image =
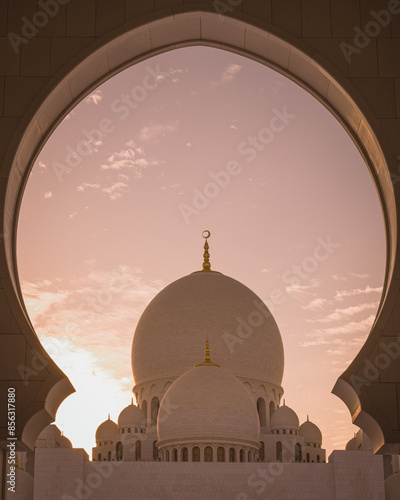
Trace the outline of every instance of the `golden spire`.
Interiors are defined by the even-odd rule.
[[[108,420],[110,420],[110,412],[108,415]]]
[[[203,256],[204,260],[203,265],[203,271],[210,271],[211,269],[211,264],[209,260],[210,256],[209,252],[207,251],[209,250],[208,239],[210,236],[210,232],[209,230],[205,230],[202,234],[203,238],[205,238],[204,251]]]
[[[309,422],[309,415],[307,415],[307,422]]]
[[[222,274],[217,271],[211,270],[210,256],[209,251],[208,238],[209,238],[211,234],[209,230],[204,230],[206,231],[203,231],[202,235],[205,240],[204,247],[203,259],[204,259],[201,271],[194,271],[192,274],[203,272],[208,272]]]
[[[209,343],[208,339],[206,340],[205,357],[205,362],[211,362],[210,354]]]
[[[131,405],[133,405],[133,398],[131,398]]]
[[[283,406],[286,406],[285,399],[283,399]]]
[[[210,351],[208,339],[206,341],[205,355],[204,362],[202,363],[196,364],[195,367],[202,366],[215,366],[220,367],[220,365],[211,362],[210,353]]]

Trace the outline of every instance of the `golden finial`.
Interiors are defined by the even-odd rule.
[[[286,406],[285,401],[285,399],[283,399],[283,406]]]
[[[309,415],[307,415],[307,422],[309,422]]]
[[[131,405],[133,405],[133,398],[131,398]]]
[[[202,235],[205,240],[204,247],[203,259],[204,259],[201,271],[194,271],[192,274],[203,272],[208,272],[222,274],[217,271],[211,270],[210,256],[209,251],[208,238],[209,238],[211,234],[209,230],[204,230],[206,231],[203,231]]]
[[[211,265],[209,260],[210,256],[209,252],[207,251],[209,250],[208,239],[210,236],[210,232],[209,230],[205,230],[202,234],[203,238],[205,238],[204,251],[203,256],[204,260],[203,265],[203,271],[210,271],[211,269]]]
[[[108,420],[110,420],[110,414],[108,412]]]
[[[215,366],[220,367],[220,365],[211,362],[210,353],[210,351],[208,339],[206,341],[205,355],[204,362],[202,363],[196,364],[195,367],[202,366]]]
[[[210,362],[211,360],[210,355],[209,342],[207,338],[206,342],[205,357],[205,362]]]

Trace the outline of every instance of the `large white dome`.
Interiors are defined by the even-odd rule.
[[[132,369],[136,385],[153,380],[179,376],[191,368],[198,358],[196,354],[201,350],[207,336],[213,348],[213,358],[226,369],[238,377],[250,378],[280,386],[282,380],[284,364],[284,356],[281,336],[274,318],[259,297],[243,284],[220,273],[209,271],[202,271],[183,277],[164,288],[151,302],[142,315],[135,331],[132,348]]]
[[[256,406],[247,389],[235,376],[218,366],[204,364],[192,368],[176,380],[167,391],[161,403],[160,408],[157,428],[159,441],[159,446],[163,446],[194,443],[205,441],[223,444],[240,444],[258,449],[259,443],[259,420]]]

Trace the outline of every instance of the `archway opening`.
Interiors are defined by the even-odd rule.
[[[264,172],[270,168],[273,176],[278,176],[287,165],[291,165],[290,176],[283,177],[283,196],[270,202],[269,209],[264,208],[263,215],[268,214],[269,224],[274,225],[279,221],[284,213],[290,217],[286,202],[289,197],[296,207],[296,202],[304,207],[306,203],[304,192],[299,187],[301,179],[307,178],[315,182],[319,175],[327,184],[338,176],[339,157],[335,156],[334,167],[320,164],[320,168],[307,171],[306,163],[310,158],[310,147],[306,148],[304,140],[300,141],[303,145],[288,153],[281,168],[274,167],[284,146],[294,135],[293,129],[298,129],[296,120],[301,112],[305,117],[313,101],[308,95],[309,102],[304,101],[299,108],[291,108],[282,96],[282,86],[291,82],[282,83],[276,74],[267,81],[277,84],[272,89],[272,99],[265,101],[264,114],[256,124],[252,114],[252,125],[248,123],[241,133],[233,115],[226,112],[225,121],[227,141],[218,153],[215,148],[223,139],[218,133],[218,127],[211,126],[207,137],[195,145],[191,141],[177,143],[189,166],[185,187],[177,186],[179,176],[175,175],[172,168],[170,181],[174,183],[158,183],[160,199],[163,195],[162,191],[170,192],[167,203],[173,207],[176,218],[172,231],[174,235],[182,233],[169,248],[170,253],[166,259],[172,261],[176,253],[176,243],[181,237],[180,244],[186,243],[188,234],[201,231],[203,224],[211,220],[213,224],[213,235],[222,231],[220,224],[215,223],[214,206],[216,211],[220,216],[239,209],[243,218],[243,210],[236,205],[235,197],[229,193],[238,193],[238,182],[235,187],[235,179],[246,179],[247,189],[245,200],[247,221],[252,220],[259,210],[250,203],[251,197],[259,202],[264,198],[272,197],[271,178],[263,179],[261,172],[264,164]],[[174,86],[180,83],[185,74],[181,67],[172,67],[162,71],[160,78],[167,80],[155,88],[147,89],[146,96],[141,89],[144,78],[151,73],[145,69],[142,79],[138,78],[127,87],[136,101],[124,102],[122,96],[126,93],[114,94],[109,103],[109,109],[125,127],[130,117],[136,125],[135,135],[142,140],[142,146],[124,139],[128,126],[122,131],[120,147],[115,146],[99,163],[96,149],[102,146],[98,142],[106,142],[118,129],[112,129],[112,123],[107,122],[107,133],[103,132],[104,137],[100,138],[97,126],[89,125],[78,131],[78,139],[72,139],[66,150],[65,145],[58,146],[66,151],[65,158],[57,159],[53,158],[50,162],[39,160],[36,174],[40,177],[41,161],[47,168],[50,163],[49,172],[60,185],[60,193],[72,184],[74,192],[74,203],[78,204],[82,201],[79,197],[87,199],[90,193],[105,197],[114,210],[117,203],[123,204],[123,214],[128,212],[126,198],[134,192],[136,208],[132,213],[139,213],[138,207],[143,205],[146,190],[141,193],[135,191],[135,184],[148,175],[148,182],[157,187],[157,174],[163,174],[161,180],[167,174],[159,168],[163,161],[173,163],[174,156],[172,152],[161,157],[156,155],[164,147],[162,143],[175,142],[172,137],[181,124],[173,120],[169,122],[158,122],[147,114],[147,121],[142,116],[143,110],[140,106],[150,99],[153,107],[164,106],[178,110],[182,96],[175,96],[176,102],[172,100]],[[372,313],[362,319],[361,323],[365,320],[362,333],[366,335],[374,315],[373,306],[377,311],[381,286],[372,286],[363,281],[363,271],[356,272],[359,285],[349,286],[349,275],[335,274],[336,264],[333,259],[339,259],[342,251],[330,254],[327,249],[323,256],[329,258],[319,261],[314,256],[315,249],[320,246],[319,237],[332,251],[334,246],[329,247],[330,242],[344,246],[339,240],[327,239],[327,230],[323,225],[311,227],[312,214],[321,208],[314,200],[314,205],[310,204],[310,212],[303,217],[308,221],[305,228],[303,219],[302,237],[284,234],[278,230],[279,240],[270,241],[263,246],[249,245],[255,249],[258,257],[263,256],[263,267],[250,264],[251,271],[261,276],[257,291],[272,309],[276,308],[276,314],[284,316],[283,309],[277,306],[284,305],[274,303],[271,293],[274,289],[283,292],[290,300],[299,301],[298,312],[302,309],[309,312],[322,314],[314,316],[322,322],[316,332],[306,332],[314,335],[303,339],[303,349],[315,347],[319,352],[324,349],[326,339],[320,331],[330,328],[322,321],[330,314],[341,314],[352,318],[351,310],[344,312],[349,308],[361,306],[361,311]],[[153,268],[149,279],[143,283],[140,279],[140,272],[117,267],[110,268],[106,271],[94,268],[92,260],[102,261],[107,253],[105,247],[96,255],[96,259],[92,258],[95,247],[99,248],[103,242],[104,231],[113,235],[110,239],[114,242],[115,231],[118,227],[113,227],[113,213],[97,204],[95,209],[106,224],[103,228],[93,226],[93,232],[98,233],[90,246],[86,248],[86,256],[85,261],[88,266],[91,284],[86,290],[91,303],[86,303],[82,311],[82,317],[90,307],[90,313],[103,321],[104,315],[109,307],[121,307],[121,290],[126,289],[127,285],[147,290],[147,300],[161,288],[159,274],[164,265],[157,256],[158,246],[152,247],[150,238],[132,241],[132,235],[126,232],[125,237],[117,245],[113,245],[114,252],[118,252],[120,257],[125,257],[134,247],[137,254],[146,255],[148,260],[142,260],[142,265],[148,269]],[[53,310],[59,310],[57,304],[75,300],[68,289],[62,291],[62,287],[54,288],[52,281],[45,278],[41,280],[33,279],[33,288],[26,287],[25,291],[31,300],[32,307],[36,307],[38,303],[37,297],[43,304],[43,298],[47,296],[50,306],[46,314]],[[209,81],[209,91],[210,108],[212,100],[211,95],[213,90],[219,91],[219,97],[229,90],[229,86],[240,78],[244,62],[237,62],[238,56],[231,53],[232,62],[221,68],[215,79]],[[71,224],[66,233],[60,236],[60,245],[67,249],[68,259],[72,254],[73,242],[77,234],[83,235],[85,223],[77,231],[71,227],[75,220],[91,208],[79,207],[79,211],[73,210],[66,214]],[[365,296],[375,292],[377,298],[372,302],[356,304],[349,302],[346,307],[341,307],[341,302],[352,295],[344,295],[336,300],[335,287],[346,282],[346,287],[338,291],[349,293],[353,290],[365,290]],[[326,271],[323,279],[331,279],[331,296],[327,298],[314,295],[319,291],[315,273],[324,267]],[[342,130],[331,116],[330,129],[323,131],[315,130],[312,145],[317,150],[335,130]],[[219,251],[220,262],[237,244],[237,233],[233,231],[227,235],[224,230],[224,241]],[[104,118],[99,111],[100,104],[105,98],[96,90],[88,98],[87,106],[91,105],[95,111],[94,123],[99,124]],[[92,168],[100,167],[100,173],[105,175],[102,180],[93,179],[91,174],[75,183],[82,164],[86,164],[87,160],[91,166],[86,173]],[[281,264],[273,272],[270,268],[270,262],[277,260],[272,255],[283,247],[289,248],[292,244],[290,259],[286,261],[280,260]],[[239,103],[243,108],[250,103],[255,107],[260,107],[261,86],[257,94],[255,89],[251,89],[243,103]],[[247,284],[248,269],[234,264],[231,268],[236,278]],[[198,240],[191,238],[188,253],[192,255],[193,266],[198,264]],[[69,324],[68,336],[77,336],[78,330],[84,322],[78,321],[74,318]],[[162,279],[163,285],[179,276],[178,271],[170,267]],[[259,233],[257,227],[250,224],[245,230],[247,243]],[[357,241],[346,233],[346,241],[349,245],[349,253],[356,255]],[[67,122],[74,118],[73,111],[70,116],[53,136],[54,141],[60,140]],[[43,203],[56,199],[55,193],[50,188],[43,193]],[[171,84],[171,99],[165,99],[165,91],[161,92],[165,83]],[[349,194],[355,184],[359,185],[358,180],[349,176],[347,189]],[[57,356],[57,349],[61,349],[62,343],[58,337],[55,342],[49,342],[49,346],[54,345],[54,355]],[[154,202],[148,213],[160,218],[158,227],[161,227],[160,211],[154,208]],[[241,170],[236,174],[227,171],[228,163],[231,167],[237,163]],[[193,201],[196,195],[203,201],[204,208],[196,208]],[[328,116],[326,110],[319,105],[316,115],[318,122],[324,113]],[[208,166],[211,151],[217,162],[213,170]],[[53,322],[48,316],[45,321],[53,324],[53,331],[62,330],[61,325]],[[348,165],[360,160],[353,146],[353,155]],[[332,307],[325,317],[320,308],[324,304]],[[353,346],[354,355],[364,340],[360,338]],[[47,270],[57,260],[49,254],[50,258],[46,263]],[[160,234],[160,240],[168,242],[168,230]],[[143,222],[136,221],[138,231],[143,235]],[[148,141],[152,142],[154,154],[148,155]],[[369,197],[372,190],[366,184],[364,196]],[[243,166],[234,158],[227,151],[235,151],[235,156],[242,161]],[[196,115],[196,120],[191,121],[200,123],[200,114],[192,113],[192,117]],[[43,310],[38,310],[36,317],[43,319]],[[205,143],[210,145],[209,151],[201,151]],[[335,200],[334,196],[325,184],[325,189],[331,194],[329,200]],[[73,271],[77,267],[66,265],[66,271]],[[45,323],[36,328],[39,332],[47,327]],[[128,313],[123,320],[129,322],[132,316]],[[331,143],[331,153],[336,149],[336,143]],[[297,88],[298,95],[307,96],[304,92]],[[87,282],[79,293],[82,298]],[[138,105],[130,111],[130,102]],[[157,82],[157,75],[150,85],[151,87]],[[354,222],[360,227],[361,217]],[[335,370],[338,375],[344,364]],[[367,242],[371,239],[365,236],[365,240],[357,243]],[[198,164],[203,162],[206,167],[202,169]],[[283,281],[283,276],[286,272],[287,283]],[[68,159],[72,162],[69,166],[66,160],[69,153]],[[218,265],[217,254],[213,260]],[[24,214],[21,212],[21,227]],[[106,85],[110,88],[112,79]],[[108,184],[102,182],[108,177]],[[308,135],[303,131],[303,139]],[[268,69],[259,67],[259,71]],[[49,208],[44,205],[44,212]],[[331,355],[335,357],[334,348]],[[383,229],[380,234],[383,240]],[[218,194],[214,186],[219,188]],[[325,336],[330,334],[324,330]],[[179,194],[182,188],[184,194]],[[341,210],[339,205],[335,210]],[[276,123],[280,116],[280,123]],[[300,274],[297,271],[300,265]],[[372,222],[370,216],[368,223]],[[349,168],[345,173],[349,174]],[[363,291],[359,294],[363,297]],[[296,391],[292,389],[294,396]],[[232,135],[228,135],[232,130]],[[354,181],[353,186],[350,181]]]

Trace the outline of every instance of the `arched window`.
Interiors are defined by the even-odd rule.
[[[135,459],[136,461],[140,461],[141,459],[141,441],[136,441],[135,446]]]
[[[145,399],[142,403],[141,408],[146,418],[146,420],[143,424],[142,427],[147,428],[147,402]]]
[[[206,446],[204,450],[204,462],[212,462],[213,460],[213,450],[210,446]]]
[[[279,430],[278,431],[277,429],[276,434],[279,434]]]
[[[108,454],[108,461],[111,461],[111,451],[109,451]]]
[[[131,428],[128,428],[128,431],[126,432],[131,433]],[[136,430],[135,431],[136,433]]]
[[[297,462],[301,462],[302,460],[302,449],[300,444],[298,443],[296,443],[295,448],[295,461]]]
[[[229,462],[236,462],[236,452],[235,448],[230,448],[229,451]]]
[[[245,452],[242,448],[240,451],[240,462],[245,462]]]
[[[158,397],[154,397],[151,402],[151,425],[153,426],[157,424],[157,420],[159,408],[159,401]]]
[[[157,461],[159,457],[159,453],[156,443],[157,445],[157,441],[153,441],[153,460],[156,461]]]
[[[178,453],[176,448],[175,447],[172,451],[172,460],[173,462],[177,462],[178,460]]]
[[[182,448],[181,454],[181,458],[182,462],[188,462],[188,450],[185,446],[184,448]]]
[[[218,447],[217,452],[217,462],[225,462],[225,451],[224,447]]]
[[[321,456],[317,455],[317,462],[320,463],[320,457]]]
[[[194,447],[192,451],[192,461],[195,462],[200,462],[200,448],[198,447]]]
[[[310,460],[310,455],[308,452],[306,455],[306,460],[309,464]]]
[[[283,429],[282,433],[285,434],[286,434],[286,429]]]
[[[252,456],[251,451],[248,451],[248,462],[252,462]]]
[[[313,445],[314,449],[316,447],[316,443],[314,443]]]
[[[282,462],[282,442],[278,441],[276,444],[276,459],[278,462]]]
[[[101,453],[99,453],[98,456],[98,460],[101,461]]]
[[[290,434],[293,434],[293,432],[294,431],[290,430]]]
[[[123,459],[123,446],[121,442],[118,442],[116,446],[116,455],[117,461],[119,461]]]
[[[265,459],[265,447],[264,442],[260,442],[259,456],[259,460],[263,462]]]
[[[165,453],[165,461],[169,462],[169,451],[168,449]]]
[[[260,426],[263,427],[265,427],[267,425],[266,420],[266,404],[264,399],[260,397],[257,401],[257,409],[259,417]]]
[[[270,401],[269,406],[269,414],[271,420],[272,415],[275,411],[275,405],[273,401]]]

